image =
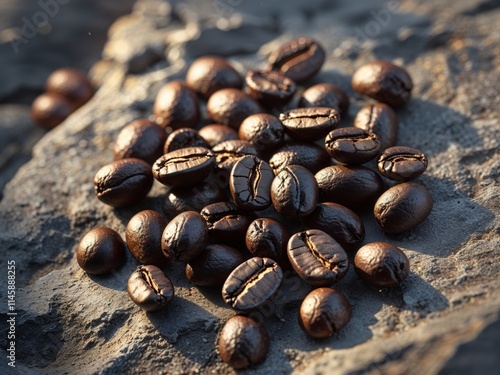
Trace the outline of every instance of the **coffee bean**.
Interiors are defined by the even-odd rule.
[[[382,193],[384,189],[384,183],[380,176],[374,171],[368,168],[361,166],[355,166],[333,165],[325,168],[316,173],[315,177],[318,184],[321,202],[334,202],[352,208],[361,208],[364,206],[371,205]]]
[[[52,129],[62,123],[73,111],[71,104],[66,98],[58,94],[52,93],[44,93],[36,98],[32,104],[31,115],[35,123],[46,129]]]
[[[247,230],[254,218],[244,211],[240,210],[235,204],[228,202],[217,202],[207,206],[201,210],[201,214],[206,221],[210,235],[214,237],[219,242],[226,243],[231,245],[238,244],[243,241],[244,241]]]
[[[282,143],[284,135],[284,128],[279,119],[272,115],[262,113],[260,114],[255,114],[248,117],[243,121],[239,129],[239,138],[251,142],[259,152],[268,151],[276,148]]]
[[[312,143],[303,143],[295,142],[286,145],[277,150],[271,157],[269,160],[269,164],[276,174],[285,167],[291,165],[300,165],[305,167],[313,173],[317,172],[330,164],[331,160],[329,155],[324,148]]]
[[[89,274],[97,275],[106,274],[122,265],[126,257],[126,248],[122,239],[118,233],[110,228],[102,227],[97,227],[87,232],[80,242],[76,252],[77,262],[82,269]]]
[[[218,124],[210,124],[204,126],[199,129],[198,133],[208,144],[211,148],[222,142],[229,140],[238,140],[238,131],[226,125]]]
[[[185,127],[194,127],[198,122],[200,118],[200,112],[198,100],[196,93],[186,86],[185,82],[177,81],[172,81],[163,86],[156,97],[154,104],[154,115],[157,123],[164,128],[178,129]]]
[[[271,203],[270,190],[274,175],[269,165],[263,160],[255,156],[245,156],[236,162],[231,172],[229,183],[232,197],[236,205],[241,209],[252,211],[259,211],[269,207]]]
[[[247,87],[252,97],[258,101],[264,106],[268,108],[281,107],[290,101],[293,97],[296,91],[297,87],[294,81],[278,71],[273,71],[253,70],[248,72],[245,78]]]
[[[69,68],[62,68],[53,72],[47,79],[45,86],[46,92],[58,94],[66,98],[70,102],[73,109],[74,110],[80,107],[91,99],[94,94],[94,89],[88,77],[82,72],[78,70]]]
[[[354,90],[361,94],[366,95],[376,100],[387,104],[393,107],[399,107],[405,105],[410,99],[413,86],[412,80],[406,70],[387,61],[375,61],[366,64],[357,69],[353,75],[352,80],[352,86]]]
[[[234,368],[239,369],[258,364],[262,362],[265,358],[269,349],[269,337],[267,332],[262,324],[248,317],[240,315],[236,315],[229,319],[224,326],[220,334],[218,345],[219,351],[222,361]]]
[[[292,165],[286,167],[279,172],[274,179],[271,186],[271,197],[273,205],[277,212],[286,217],[291,218],[297,218],[307,216],[314,210],[318,199],[318,187],[314,175],[304,167],[297,165]]]
[[[354,127],[362,129],[370,133],[373,133],[377,135],[380,141],[382,150],[395,145],[396,143],[398,131],[398,123],[396,115],[392,108],[385,104],[378,103],[373,105],[368,105],[362,108],[357,114],[354,119]]]
[[[151,165],[163,154],[163,146],[167,138],[165,131],[158,125],[146,119],[140,119],[132,122],[125,126],[120,132],[114,144],[114,159],[117,160],[128,158],[137,158],[143,160]]]
[[[258,218],[250,224],[246,233],[246,246],[252,255],[258,257],[265,257],[270,258],[278,262],[281,267],[289,267],[289,264],[286,249],[290,234],[287,228],[277,220],[269,218]]]
[[[208,148],[209,146],[205,140],[199,135],[197,130],[190,128],[181,128],[172,132],[168,137],[164,145],[163,151],[165,154],[182,148],[193,147],[201,147]]]
[[[349,265],[347,255],[340,245],[330,236],[321,230],[312,229],[294,234],[289,240],[287,247],[288,256],[291,264],[299,276],[308,283],[315,286],[329,286],[341,280],[347,272]]]
[[[94,178],[95,192],[98,199],[104,203],[114,207],[122,207],[134,204],[144,198],[149,192],[153,184],[153,177],[150,166],[146,162],[139,159],[130,158],[115,161],[104,166],[97,172]]]
[[[163,184],[177,187],[194,185],[204,180],[212,170],[215,164],[215,159],[214,155],[209,149],[202,147],[189,147],[176,150],[168,153],[159,158],[153,165],[153,174],[156,179]]]
[[[194,211],[187,211],[178,215],[168,223],[163,232],[161,244],[162,250],[167,259],[179,262],[189,262],[198,257],[201,253],[207,244],[208,238],[208,228],[205,219],[198,213]]]
[[[240,265],[231,272],[224,284],[222,290],[222,296],[224,301],[235,310],[243,312],[248,312],[254,310],[272,297],[276,292],[280,286],[282,281],[282,272],[280,267],[274,260],[267,258],[253,257]]]
[[[321,339],[329,337],[338,332],[349,322],[352,312],[351,307],[347,299],[340,291],[330,288],[319,288],[310,292],[303,301],[300,308],[299,319],[299,323],[302,329],[310,336],[314,338]]]
[[[127,287],[128,293],[132,301],[141,308],[150,312],[165,309],[174,297],[174,287],[170,279],[163,273],[161,269],[153,265],[140,265],[135,272],[133,272],[128,281]]]
[[[126,232],[126,242],[129,249],[132,254],[140,263],[154,265],[161,267],[166,264],[166,259],[162,252],[161,245],[161,241],[162,235],[167,223],[163,217],[155,211],[149,210],[144,210],[133,216],[127,225]]]
[[[428,162],[426,155],[419,150],[410,147],[402,146],[397,146],[386,149],[378,158],[377,163],[378,169],[383,176],[396,181],[402,181],[414,179],[421,175],[426,170]]]
[[[273,70],[277,70],[284,74],[296,82],[299,83],[306,81],[314,76],[321,68],[325,60],[325,51],[318,43],[309,38],[298,38],[284,44],[278,49],[270,55],[268,62]]]
[[[380,142],[378,138],[375,134],[367,132],[361,129],[353,127],[348,127],[331,131],[327,136],[325,140],[325,148],[330,155],[337,161],[347,164],[363,164],[373,159],[379,154],[380,148]]]
[[[380,288],[392,287],[400,283],[408,276],[409,270],[409,260],[402,250],[392,244],[385,242],[374,242],[365,245],[359,249],[354,258],[354,264],[356,272],[362,280],[371,285]]]
[[[228,88],[217,91],[209,97],[207,104],[207,111],[210,118],[215,122],[233,127],[237,129],[245,118],[253,114],[262,112],[260,105],[249,95],[240,90]]]
[[[243,84],[243,80],[240,74],[230,65],[228,61],[222,58],[214,56],[206,56],[196,59],[190,66],[186,74],[186,81],[189,87],[205,98],[207,99],[215,92],[224,88],[233,88],[240,89]]]
[[[279,118],[289,135],[294,138],[303,141],[313,141],[323,137],[338,126],[340,122],[340,118],[339,114],[335,109],[323,107],[311,107],[307,108],[299,108],[293,109],[281,114]]]
[[[422,185],[412,182],[406,182],[394,186],[382,194],[376,202],[374,208],[374,214],[383,231],[389,233],[401,233],[413,229],[427,218],[432,209],[433,203],[432,197],[427,188]]]
[[[247,141],[239,140],[229,140],[220,143],[214,146],[212,150],[215,156],[216,160],[216,168],[225,172],[230,173],[234,165],[238,161],[243,157],[247,155],[257,156],[258,152],[254,145]]]
[[[299,107],[327,107],[336,109],[342,116],[347,109],[349,104],[349,99],[345,92],[339,87],[333,84],[325,83],[320,83],[310,87],[302,93],[299,102]]]
[[[186,266],[186,276],[190,282],[198,286],[222,286],[229,275],[235,268],[245,261],[242,253],[232,247],[223,245],[214,244],[206,246],[202,253],[195,259],[189,262]]]

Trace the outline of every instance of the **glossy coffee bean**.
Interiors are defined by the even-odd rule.
[[[155,118],[157,123],[164,128],[178,129],[185,127],[194,127],[198,122],[200,118],[200,112],[198,100],[196,93],[189,88],[186,84],[180,81],[172,81],[163,86],[156,97],[153,110]]]
[[[370,133],[373,133],[377,135],[381,144],[381,151],[396,144],[398,129],[398,123],[396,115],[393,109],[387,105],[382,103],[378,103],[373,105],[367,105],[360,110],[355,117],[353,123],[354,127],[362,129]]]
[[[320,83],[310,87],[302,93],[299,102],[299,107],[327,107],[336,109],[341,115],[344,114],[348,107],[349,103],[349,99],[345,92],[339,87],[333,84],[325,83]]]
[[[73,111],[71,104],[66,98],[58,94],[52,93],[44,93],[35,99],[32,105],[31,112],[31,116],[35,123],[46,129],[52,129],[62,123]]]
[[[414,148],[403,146],[396,146],[387,149],[378,157],[377,164],[378,170],[383,176],[396,181],[402,181],[415,179],[427,170],[428,160],[425,154]]]
[[[338,332],[349,322],[352,312],[351,306],[346,298],[340,291],[330,288],[319,288],[312,291],[306,296],[301,305],[299,315],[299,323],[302,329],[310,336],[314,338],[321,339],[329,337]]]
[[[247,248],[253,256],[270,258],[278,262],[282,267],[289,266],[286,249],[290,234],[287,228],[277,220],[269,218],[258,218],[252,222],[248,228],[245,239]]]
[[[163,154],[163,146],[167,138],[165,131],[158,125],[146,119],[139,119],[125,126],[120,132],[114,144],[114,159],[117,160],[128,158],[135,158],[143,160],[151,165]]]
[[[233,127],[237,129],[245,118],[253,114],[262,112],[260,105],[249,95],[238,89],[233,89],[229,88],[217,91],[209,97],[207,104],[207,111],[210,118],[215,122]]]
[[[306,231],[295,233],[289,240],[287,247],[288,256],[291,264],[299,276],[308,283],[315,286],[329,286],[339,281],[345,276],[349,265],[347,255],[341,246],[329,235],[321,230],[312,229]]]
[[[277,212],[285,217],[292,218],[297,218],[307,216],[315,209],[318,199],[318,187],[314,175],[304,167],[297,165],[290,165],[281,170],[274,179],[271,186],[271,197],[273,205]]]
[[[433,200],[431,195],[427,188],[422,185],[412,182],[406,182],[394,186],[382,194],[376,202],[374,208],[374,214],[383,231],[389,233],[401,233],[413,229],[427,218],[431,211],[433,206]]]
[[[177,187],[194,185],[204,180],[212,170],[215,164],[215,159],[214,155],[209,149],[202,147],[189,147],[176,150],[168,153],[159,158],[153,165],[153,174],[156,179],[163,184]]]
[[[269,160],[269,164],[275,173],[276,174],[287,166],[292,165],[300,165],[305,167],[313,173],[315,173],[329,165],[330,165],[331,160],[329,155],[324,148],[312,143],[304,143],[294,142],[285,145],[275,151]]]
[[[248,317],[240,315],[236,315],[229,319],[224,326],[219,336],[218,347],[221,358],[223,362],[236,369],[240,369],[261,363],[265,358],[269,349],[269,336],[264,326],[260,323]]]
[[[208,228],[205,219],[198,213],[194,211],[186,211],[173,218],[167,225],[163,231],[161,245],[163,253],[167,259],[179,262],[189,262],[196,258],[200,255],[207,244],[208,238]]]
[[[45,86],[46,92],[58,94],[65,97],[71,104],[74,110],[80,107],[91,99],[94,93],[94,89],[88,77],[82,72],[78,70],[69,68],[62,68],[53,72],[47,79]]]
[[[77,262],[82,269],[89,274],[99,275],[109,273],[120,266],[125,261],[126,255],[126,248],[122,239],[118,233],[110,228],[102,227],[97,227],[87,232],[80,242],[76,252]]]
[[[164,145],[163,153],[168,153],[182,148],[193,147],[200,147],[209,148],[209,146],[205,140],[199,135],[197,130],[190,128],[181,128],[172,132],[168,137]]]
[[[352,86],[354,90],[361,94],[366,95],[380,102],[385,103],[393,107],[399,107],[404,105],[410,100],[413,83],[411,78],[406,70],[387,61],[375,61],[366,64],[357,69],[353,75],[352,80]]]
[[[206,246],[201,254],[186,265],[186,276],[189,281],[198,286],[222,286],[229,275],[235,268],[245,261],[243,254],[232,247],[223,245],[214,244]]]
[[[226,125],[218,124],[210,124],[204,126],[199,129],[198,133],[207,143],[211,148],[222,142],[229,140],[238,140],[238,132],[237,130]]]
[[[215,238],[219,242],[226,243],[232,245],[238,244],[244,240],[248,227],[254,218],[244,211],[239,209],[235,204],[228,202],[216,202],[205,207],[201,210],[201,214],[206,221],[210,235]]]
[[[277,70],[284,74],[296,82],[300,83],[312,78],[315,74],[319,72],[325,60],[326,55],[324,49],[316,42],[309,38],[298,38],[284,44],[278,49],[270,55],[268,62],[273,70]]]
[[[408,276],[409,270],[409,260],[402,250],[392,244],[385,242],[374,242],[365,245],[359,249],[354,258],[354,264],[356,272],[362,280],[371,285],[380,288],[392,287],[399,284]]]
[[[248,141],[254,145],[259,152],[268,151],[280,146],[283,141],[284,133],[284,127],[278,118],[272,115],[262,113],[258,114],[255,114],[248,117],[243,121],[239,129],[239,138]]]
[[[384,190],[384,184],[381,177],[374,171],[368,168],[361,166],[355,166],[333,165],[325,168],[316,173],[315,177],[318,184],[321,202],[334,202],[352,208],[361,208],[364,206],[369,206],[381,195]]]
[[[140,263],[148,265],[154,265],[160,267],[166,264],[166,259],[162,252],[161,245],[162,235],[167,223],[163,217],[155,211],[149,210],[144,210],[133,216],[128,223],[126,229],[126,242],[129,249],[132,254]]]
[[[97,172],[94,178],[95,193],[98,199],[104,203],[114,207],[122,207],[134,204],[144,198],[149,192],[153,184],[153,176],[151,170],[151,166],[144,161],[139,159],[130,158],[115,161],[104,166]]]
[[[269,258],[254,257],[241,264],[231,272],[224,284],[222,290],[222,295],[224,302],[237,311],[246,312],[254,310],[272,297],[276,292],[280,286],[282,281],[282,272],[280,267],[277,262]]]
[[[237,139],[225,141],[214,146],[212,150],[215,156],[216,162],[216,169],[224,171],[229,174],[236,162],[246,155],[257,156],[258,154],[256,147],[249,142]]]
[[[363,164],[375,158],[380,153],[380,142],[378,138],[375,134],[367,132],[361,129],[353,127],[348,127],[332,130],[327,136],[325,140],[325,148],[332,158],[340,162],[351,165],[352,164]]]
[[[265,107],[269,108],[276,107],[281,107],[289,102],[293,97],[297,89],[297,87],[294,81],[278,71],[273,71],[253,70],[248,72],[245,78],[246,84],[251,96],[259,102]]]
[[[243,79],[239,73],[234,69],[226,59],[214,56],[205,56],[197,59],[190,66],[186,74],[186,81],[188,86],[202,96],[207,99],[215,92],[224,88],[235,88],[240,89],[243,84]]]
[[[129,296],[134,303],[146,311],[157,311],[166,308],[173,298],[174,296],[174,287],[170,279],[163,273],[161,269],[153,265],[141,265],[133,272],[128,281],[127,288]]]
[[[274,174],[267,162],[255,156],[245,156],[236,162],[231,172],[229,184],[232,196],[236,206],[243,210],[254,211],[263,210],[271,205],[270,189],[274,176]]]
[[[326,202],[317,204],[315,209],[305,220],[309,228],[322,230],[333,238],[346,250],[352,249],[361,243],[365,237],[365,229],[363,224],[358,215],[348,208],[338,204],[330,202]]]
[[[317,140],[323,137],[338,126],[340,122],[340,118],[339,114],[335,109],[323,107],[310,107],[308,108],[299,108],[293,109],[281,114],[279,118],[289,135],[293,138],[303,141],[312,141]]]

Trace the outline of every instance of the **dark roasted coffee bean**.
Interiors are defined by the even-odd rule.
[[[352,249],[363,241],[365,236],[365,229],[363,224],[358,215],[348,208],[338,204],[330,202],[318,204],[313,212],[306,219],[306,224],[312,229],[318,229],[323,231],[331,236],[346,250]]]
[[[122,239],[118,233],[110,228],[99,227],[91,230],[84,236],[80,242],[76,252],[77,261],[80,267],[89,274],[93,274],[97,275],[109,273],[120,266],[125,261],[126,255],[126,248]]]
[[[44,93],[36,98],[32,104],[31,115],[35,123],[46,129],[51,129],[62,123],[73,111],[71,104],[66,98],[58,94],[52,93]]]
[[[168,277],[163,273],[161,269],[153,265],[140,265],[135,272],[133,272],[128,281],[127,287],[128,293],[132,301],[141,308],[147,311],[157,311],[166,308],[173,298],[174,296],[174,286]]]
[[[240,315],[236,315],[229,319],[224,326],[220,334],[218,345],[220,355],[223,362],[236,369],[243,368],[261,363],[265,358],[269,349],[269,336],[264,326],[260,323],[248,317]]]
[[[248,141],[254,145],[259,152],[271,150],[281,145],[284,135],[284,127],[278,118],[272,115],[262,113],[260,114],[255,114],[248,117],[243,121],[239,129],[239,138]]]
[[[357,92],[394,107],[400,107],[407,103],[410,99],[413,86],[412,80],[406,70],[387,61],[375,61],[366,64],[357,69],[353,75],[352,80],[352,87]]]
[[[65,97],[71,104],[74,110],[80,107],[91,99],[94,93],[94,89],[88,77],[81,71],[69,68],[62,68],[53,72],[47,79],[45,86],[46,92],[51,93],[55,93]]]
[[[433,206],[433,200],[431,195],[425,186],[412,182],[405,182],[392,187],[382,194],[376,202],[374,208],[374,214],[383,231],[389,233],[401,233],[413,229],[427,218],[431,211]]]
[[[210,124],[206,125],[199,129],[198,134],[208,143],[209,147],[213,147],[220,143],[230,140],[238,140],[238,132],[237,130],[226,125],[218,124]]]
[[[367,132],[361,129],[353,127],[347,127],[334,130],[329,133],[325,140],[325,148],[330,155],[337,161],[347,164],[363,164],[373,159],[379,154],[380,148],[380,142],[378,138],[375,134]]]
[[[300,108],[292,109],[284,113],[280,114],[280,119],[288,134],[293,138],[304,141],[311,141],[319,139],[323,137],[338,126],[340,122],[340,118],[339,114],[335,109],[323,107],[311,107],[307,108]]]
[[[382,103],[378,103],[373,105],[368,105],[362,108],[357,114],[354,119],[353,126],[377,135],[381,144],[381,151],[396,144],[398,129],[398,123],[396,115],[393,109],[387,105]]]
[[[161,244],[162,250],[167,259],[175,261],[185,262],[189,262],[199,256],[207,244],[208,238],[208,228],[205,219],[198,213],[194,211],[187,211],[178,215],[168,223],[163,232]]]
[[[369,284],[379,288],[391,287],[401,283],[408,275],[409,271],[409,260],[402,250],[392,244],[385,242],[374,242],[365,245],[359,249],[354,258],[354,265],[356,272],[362,280]]]
[[[306,296],[301,305],[299,315],[299,322],[302,329],[310,336],[314,338],[320,339],[329,337],[338,332],[347,324],[351,317],[352,309],[347,299],[340,291],[330,288],[319,288],[312,291]]]
[[[321,68],[325,60],[325,51],[318,43],[309,38],[298,38],[282,45],[280,48],[270,55],[268,62],[273,70],[277,70],[289,77],[297,83],[303,82],[313,77]]]
[[[381,195],[384,190],[384,184],[382,178],[374,171],[368,168],[361,166],[355,166],[334,165],[325,168],[316,173],[315,177],[318,184],[320,196],[319,199],[323,202],[334,202],[352,208],[359,208],[365,205],[370,205]]]
[[[247,87],[252,97],[258,101],[264,106],[269,108],[276,107],[281,107],[291,100],[296,91],[297,87],[294,81],[278,71],[271,71],[253,70],[246,74],[245,80]]]
[[[258,218],[250,224],[246,233],[246,246],[247,248],[253,256],[270,258],[278,262],[282,267],[289,266],[286,249],[290,234],[286,227],[277,220],[269,218]]]
[[[241,252],[229,246],[214,244],[206,247],[201,254],[186,265],[186,276],[190,282],[198,286],[222,286],[229,275],[235,268],[245,261]]]
[[[299,102],[299,107],[327,107],[336,109],[341,115],[347,110],[349,103],[349,99],[345,92],[339,87],[333,84],[325,83],[321,83],[312,86],[305,90],[301,96]]]
[[[161,267],[166,264],[166,259],[162,252],[161,245],[162,234],[167,224],[166,220],[162,216],[156,212],[151,210],[144,210],[133,216],[127,225],[126,232],[126,242],[129,249],[132,254],[140,263],[154,265]]]
[[[286,217],[291,218],[303,217],[308,215],[314,210],[318,200],[318,187],[314,175],[304,167],[297,165],[290,165],[281,170],[274,179],[271,186],[271,197],[273,205],[277,212]]]
[[[244,156],[235,164],[231,172],[229,184],[232,196],[235,203],[240,209],[255,211],[263,210],[271,205],[270,189],[274,176],[272,169],[266,162],[255,156]]]
[[[292,266],[299,276],[308,283],[315,286],[329,286],[341,280],[347,272],[349,265],[347,255],[341,246],[329,235],[321,230],[312,229],[294,234],[290,239],[287,246],[288,257]]]
[[[238,161],[243,157],[247,155],[257,156],[258,152],[254,145],[247,141],[237,139],[225,141],[214,146],[212,150],[215,156],[216,160],[216,168],[225,172],[230,173],[234,165]]]
[[[164,145],[163,151],[165,154],[182,148],[191,147],[200,147],[209,148],[209,146],[205,140],[199,135],[197,130],[190,128],[181,128],[172,132],[168,137]]]
[[[244,240],[248,227],[254,218],[245,212],[241,210],[232,203],[228,202],[218,202],[207,206],[201,210],[201,215],[203,216],[207,223],[210,235],[214,237],[217,241],[232,245],[237,244],[243,240]]]
[[[157,123],[164,128],[178,129],[185,127],[194,127],[198,122],[200,118],[200,112],[198,100],[196,93],[186,86],[186,84],[180,81],[173,81],[164,85],[160,90],[154,102],[154,115]]]
[[[222,296],[224,301],[235,310],[245,312],[251,311],[255,309],[271,298],[276,292],[280,286],[282,281],[282,272],[280,267],[277,262],[269,258],[253,257],[240,265],[231,272],[224,284],[222,290]]]
[[[176,150],[168,153],[159,158],[153,165],[153,174],[156,179],[163,184],[177,187],[182,186],[188,186],[196,184],[205,179],[213,169],[215,162],[214,154],[208,149],[203,147],[189,147]]]
[[[97,172],[94,178],[95,192],[98,199],[104,203],[114,207],[122,207],[134,204],[144,198],[149,192],[153,183],[153,176],[151,170],[151,166],[144,161],[139,159],[130,158],[115,161],[104,166]]]
[[[269,160],[269,164],[276,174],[288,165],[301,165],[305,167],[313,173],[317,172],[330,164],[331,160],[329,155],[324,148],[312,143],[301,143],[295,142],[286,145],[277,150]]]
[[[403,146],[396,146],[386,149],[378,158],[377,163],[378,169],[383,176],[396,181],[402,181],[414,179],[421,175],[426,169],[428,164],[428,160],[425,154],[414,148]]]
[[[207,99],[215,92],[224,88],[235,88],[240,89],[243,84],[243,79],[239,73],[230,65],[228,61],[222,58],[214,56],[206,56],[196,59],[190,66],[186,74],[186,81],[188,86],[202,96]]]
[[[128,158],[137,158],[143,160],[151,165],[163,154],[163,146],[167,138],[165,131],[158,125],[146,119],[141,119],[132,122],[124,127],[120,132],[115,142],[114,149],[114,159],[117,160]]]
[[[230,88],[217,91],[209,97],[207,104],[207,111],[210,118],[214,121],[218,123],[230,126],[237,129],[245,118],[253,114],[262,112],[260,105],[249,95],[238,89],[233,89]]]

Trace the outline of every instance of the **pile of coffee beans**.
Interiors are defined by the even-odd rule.
[[[285,270],[293,272],[312,288],[297,312],[300,325],[307,335],[319,339],[331,336],[348,324],[352,307],[343,292],[331,288],[346,275],[351,263],[361,279],[377,289],[399,285],[409,274],[409,260],[402,250],[387,242],[364,243],[365,228],[357,212],[371,210],[384,232],[400,233],[413,229],[427,218],[432,208],[432,197],[424,186],[413,181],[427,169],[427,156],[417,149],[396,145],[398,122],[393,108],[409,102],[413,83],[405,70],[388,62],[376,61],[362,66],[353,74],[352,85],[355,90],[380,102],[363,107],[356,116],[352,127],[337,128],[349,104],[349,98],[342,89],[331,83],[320,83],[304,89],[294,109],[290,104],[298,90],[321,69],[327,54],[315,40],[299,37],[283,45],[270,56],[267,67],[248,72],[244,77],[223,58],[207,55],[193,62],[187,72],[186,82],[175,81],[164,84],[156,98],[151,119],[139,119],[125,126],[119,134],[114,145],[114,161],[102,167],[95,175],[95,193],[99,200],[114,207],[130,206],[148,195],[155,180],[169,188],[164,198],[163,215],[151,210],[138,212],[126,226],[126,243],[111,228],[95,228],[85,235],[77,250],[77,262],[89,274],[102,274],[112,271],[124,261],[127,247],[140,264],[127,283],[131,300],[147,312],[166,308],[174,296],[174,286],[162,269],[168,261],[185,268],[186,277],[194,285],[218,288],[225,303],[238,313],[225,324],[220,334],[218,348],[223,361],[238,369],[263,362],[270,344],[269,337],[263,325],[249,317],[252,311],[271,301],[281,287]],[[201,125],[206,114],[213,123]],[[207,113],[203,113],[200,102],[205,101]]]

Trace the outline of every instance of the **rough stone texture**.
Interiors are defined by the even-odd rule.
[[[103,205],[94,197],[92,179],[98,168],[112,159],[112,143],[122,126],[135,118],[150,115],[155,94],[165,81],[183,76],[187,63],[205,53],[228,55],[239,70],[262,66],[266,56],[282,42],[294,36],[309,35],[320,41],[328,52],[327,64],[311,83],[332,82],[344,88],[353,100],[343,124],[349,124],[357,110],[368,102],[350,88],[350,76],[360,64],[377,58],[390,59],[407,67],[415,83],[413,100],[397,113],[400,121],[398,144],[419,148],[429,156],[429,168],[419,180],[429,188],[436,202],[428,220],[413,231],[397,236],[383,235],[369,212],[361,215],[367,229],[366,241],[387,240],[403,248],[411,262],[411,274],[401,287],[381,292],[365,286],[352,271],[336,286],[345,293],[353,307],[352,321],[336,336],[319,342],[306,337],[297,324],[298,305],[309,289],[292,273],[285,274],[285,285],[275,304],[264,306],[255,316],[264,319],[272,341],[268,358],[262,365],[242,373],[269,374],[416,374],[497,373],[500,300],[499,188],[500,161],[498,129],[500,45],[498,2],[447,0],[440,2],[402,1],[393,13],[383,12],[386,2],[321,1],[293,2],[280,10],[280,1],[269,1],[261,5],[249,1],[177,2],[172,6],[157,0],[139,0],[134,13],[116,22],[104,53],[106,59],[93,66],[94,78],[103,84],[94,98],[59,127],[47,134],[34,148],[33,159],[23,167],[6,188],[0,206],[0,282],[6,286],[6,263],[14,258],[17,269],[17,366],[14,372],[5,365],[6,334],[0,336],[1,357],[0,372],[26,374],[100,373],[231,374],[235,372],[221,362],[214,347],[222,323],[234,313],[223,304],[217,291],[193,288],[186,280],[179,264],[165,267],[178,293],[167,311],[153,315],[141,311],[128,298],[125,283],[137,264],[130,254],[125,265],[111,275],[103,277],[88,276],[76,265],[75,248],[83,234],[96,225],[107,225],[124,234],[126,223],[138,209],[161,209],[161,199],[166,190],[158,183],[145,201],[133,207],[119,210]],[[6,330],[6,302],[0,306],[2,331]],[[134,35],[126,53],[115,46],[128,40],[127,35]],[[370,38],[360,35],[361,30],[371,30]],[[2,288],[0,301],[6,301],[6,288]],[[163,53],[166,59],[157,62],[156,54]],[[163,6],[161,17],[153,10]]]

